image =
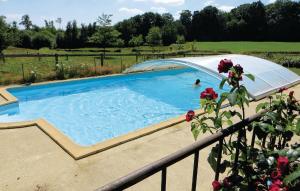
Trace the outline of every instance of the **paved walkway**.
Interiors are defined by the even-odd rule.
[[[190,129],[189,124],[185,123],[180,124],[166,129],[108,150],[78,161],[74,160],[37,127],[29,127],[20,129],[0,130],[0,191],[90,191],[128,173],[178,150],[194,142]],[[178,191],[190,190],[192,173],[193,159],[190,157],[176,164],[168,169],[167,190]],[[200,158],[198,184],[198,190],[211,190],[211,183],[214,175],[206,160],[210,149],[207,148],[201,151]],[[146,191],[151,191],[160,190],[160,173],[137,185],[129,190]],[[251,103],[251,107],[247,109],[247,115],[249,116],[255,113],[255,107],[258,103]],[[300,85],[293,88],[298,99],[300,99]]]

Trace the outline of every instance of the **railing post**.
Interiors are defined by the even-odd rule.
[[[233,173],[238,174],[238,162],[239,154],[240,148],[239,150],[241,140],[242,138],[242,132],[243,134],[242,130],[239,130],[238,132],[238,136],[237,141],[236,150],[234,162],[233,169]]]
[[[167,171],[166,167],[162,169],[161,185],[161,191],[166,191],[166,179]]]
[[[219,140],[219,146],[218,150],[217,163],[215,175],[215,180],[218,181],[219,179],[220,167],[222,155],[223,147],[223,138]]]
[[[252,137],[251,142],[251,148],[254,148],[255,140],[256,134],[256,130],[255,129],[257,128],[253,127]]]
[[[190,190],[195,191],[196,191],[197,181],[198,168],[199,158],[199,150],[195,152],[194,157],[194,163],[193,172],[192,185],[192,189]]]

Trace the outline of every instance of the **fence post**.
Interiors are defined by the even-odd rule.
[[[38,51],[37,55],[38,57],[38,61],[41,61],[40,55]]]
[[[101,54],[101,67],[103,67],[104,63],[104,56],[105,55]]]
[[[55,54],[55,63],[57,66],[58,62],[58,56],[59,55]]]
[[[25,76],[24,67],[24,63],[22,63],[21,67],[22,65],[22,70],[23,82],[25,82]]]
[[[0,55],[2,59],[3,63],[5,63],[5,57],[3,53],[0,53]]]
[[[95,70],[95,74],[97,74],[97,69],[96,58],[94,56],[94,64]]]
[[[123,63],[122,56],[120,56],[120,61],[121,65],[120,68],[121,66],[120,73],[122,73],[123,69]]]

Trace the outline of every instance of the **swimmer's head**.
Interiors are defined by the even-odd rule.
[[[201,81],[199,80],[201,79],[197,79],[195,82],[195,85],[199,85]]]

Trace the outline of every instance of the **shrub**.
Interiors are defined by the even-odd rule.
[[[137,47],[143,45],[144,42],[143,37],[142,35],[138,35],[140,36],[136,36],[132,37],[128,44],[129,44],[129,46],[133,47]]]
[[[29,32],[25,31],[23,32],[21,32],[20,37],[19,44],[18,42],[18,47],[27,48],[31,48],[32,46],[31,38],[31,34]]]
[[[35,49],[39,49],[45,47],[52,48],[53,46],[53,37],[50,33],[46,32],[39,32],[35,34],[32,39],[32,47]]]

